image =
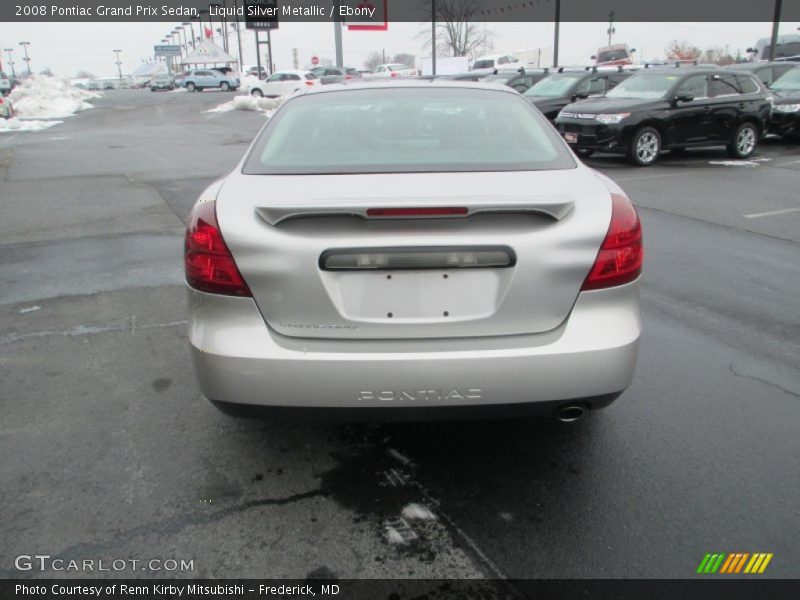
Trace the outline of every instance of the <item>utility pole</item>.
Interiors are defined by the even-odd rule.
[[[191,41],[192,49],[195,49],[195,37],[194,33],[193,24],[190,22],[186,22],[182,23],[182,27],[188,26],[190,27],[191,37]]]
[[[774,9],[774,14],[771,41],[769,60],[773,61],[775,60],[781,14],[782,6],[782,0],[775,0]]]
[[[613,10],[609,12],[609,26],[607,31],[608,37],[608,45],[611,45],[612,36],[615,32],[614,23],[614,12]]]
[[[122,78],[121,66],[120,53],[123,51],[120,49],[114,49],[113,51],[116,55],[116,64],[118,68],[118,71],[120,83],[122,83],[123,77]]]
[[[560,17],[560,4],[561,0],[555,0],[555,9],[554,32],[554,40],[553,63],[553,67],[558,67],[559,41]]]
[[[295,70],[299,69],[299,65],[298,48],[293,48],[292,51],[293,63],[293,67]]]
[[[432,65],[432,75],[437,75],[436,54],[436,0],[432,0],[432,5],[431,20],[432,24],[431,37]]]
[[[6,48],[3,50],[7,53],[8,59],[8,63],[11,69],[12,75],[13,78],[16,79],[16,75],[14,67],[14,62],[12,56],[13,48]]]
[[[30,58],[28,54],[27,48],[31,43],[27,41],[22,41],[24,42],[19,42],[19,45],[23,46],[25,56],[24,61],[26,62],[28,74],[29,76],[32,74],[30,66]]]
[[[340,16],[339,18],[339,0],[334,0],[334,8],[335,12],[334,21],[334,34],[335,46],[336,66],[341,67],[345,66],[344,65],[342,39],[342,24]]]
[[[235,25],[237,37],[238,47],[239,71],[242,72],[243,70],[243,61],[242,40],[241,35],[240,24],[238,16],[235,21]],[[236,0],[234,0],[234,7],[236,7]]]

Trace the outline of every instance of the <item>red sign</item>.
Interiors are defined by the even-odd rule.
[[[311,60],[311,64],[315,66],[319,64],[319,58],[316,56],[312,56]]]
[[[388,30],[388,0],[358,0],[356,8],[360,11],[367,10],[374,13],[375,16],[366,19],[362,16],[352,19],[348,18],[345,23],[350,31],[384,31]]]

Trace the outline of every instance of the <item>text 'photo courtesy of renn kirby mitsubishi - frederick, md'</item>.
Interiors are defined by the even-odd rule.
[[[0,454],[0,599],[325,598],[331,600],[778,600],[800,598],[800,3],[795,0],[157,0],[15,0],[0,4]]]

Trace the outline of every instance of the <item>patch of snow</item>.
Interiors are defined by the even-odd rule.
[[[41,306],[37,305],[32,306],[24,308],[19,310],[19,314],[25,314],[31,312],[37,311],[41,309]]]
[[[175,88],[168,93],[184,93],[188,91],[186,88],[182,87],[177,87]]]
[[[384,531],[388,542],[392,544],[404,545],[418,539],[417,534],[404,519],[399,518],[393,520],[384,522]]]
[[[401,513],[403,518],[413,520],[415,519],[420,520],[436,520],[436,515],[432,513],[428,507],[422,504],[416,503],[410,503],[404,507]]]
[[[64,122],[59,120],[25,120],[17,118],[12,118],[10,119],[0,119],[0,133],[9,132],[32,131],[40,131]]]
[[[759,166],[757,162],[749,160],[725,160],[723,161],[709,161],[709,165],[716,165],[738,167],[754,167]]]
[[[400,462],[405,465],[411,465],[413,464],[411,460],[393,448],[389,448],[387,451],[390,456],[391,456]]]
[[[231,101],[223,103],[211,109],[203,111],[207,113],[224,113],[236,110],[262,112],[269,117],[284,100],[283,96],[277,99],[258,97],[247,95],[240,95],[234,97]]]
[[[22,83],[13,90],[9,96],[17,117],[33,119],[56,119],[68,117],[76,113],[94,107],[87,101],[104,95],[100,92],[83,90],[74,86],[66,79],[56,77],[40,75],[35,75],[25,79]]]

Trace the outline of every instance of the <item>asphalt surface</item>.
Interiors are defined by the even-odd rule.
[[[635,383],[615,404],[572,425],[536,420],[370,425],[242,421],[223,416],[200,396],[187,351],[181,257],[183,219],[202,188],[235,164],[265,119],[254,112],[206,113],[233,95],[111,91],[91,109],[43,132],[0,135],[0,482],[0,577],[84,576],[91,573],[16,571],[14,556],[39,553],[66,559],[193,559],[193,570],[185,572],[125,570],[115,576],[303,577],[690,577],[706,552],[773,552],[770,577],[800,577],[800,435],[800,145],[767,140],[753,161],[731,165],[722,149],[667,156],[653,168],[636,169],[616,157],[594,156],[588,163],[618,180],[641,210],[647,251],[642,298],[645,329]],[[428,505],[436,520],[400,519],[408,503]],[[408,544],[390,544],[387,522]]]

